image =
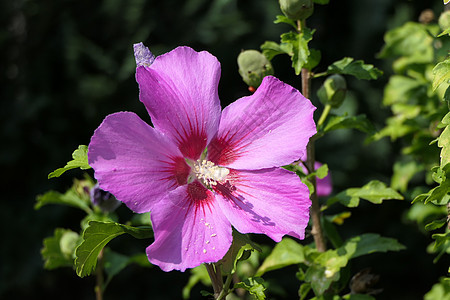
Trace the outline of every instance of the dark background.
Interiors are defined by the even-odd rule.
[[[82,177],[82,172],[72,171],[60,178],[47,180],[48,173],[66,163],[79,144],[88,144],[93,132],[107,114],[123,110],[136,112],[145,120],[150,121],[143,106],[138,100],[138,89],[134,79],[135,69],[132,44],[142,41],[157,55],[185,44],[199,50],[207,50],[218,58],[222,65],[222,77],[219,88],[223,106],[248,93],[246,85],[242,82],[237,71],[236,57],[242,49],[257,49],[266,40],[278,41],[281,33],[291,29],[285,24],[272,24],[276,14],[281,14],[276,0],[196,0],[182,1],[106,0],[98,1],[76,0],[0,1],[0,107],[1,133],[0,159],[2,195],[0,214],[2,236],[0,250],[0,299],[94,299],[94,278],[81,279],[69,268],[50,271],[44,270],[40,252],[43,238],[52,235],[55,227],[78,229],[82,214],[71,208],[47,206],[36,212],[33,208],[36,196],[52,189],[63,192],[71,185],[73,176]],[[382,46],[384,32],[409,20],[416,20],[423,9],[432,8],[438,16],[443,8],[442,1],[370,0],[332,0],[328,6],[315,6],[315,13],[308,21],[309,26],[317,29],[311,46],[322,51],[322,61],[317,70],[347,55],[373,64],[386,73],[380,80],[367,82],[348,79],[353,98],[344,107],[351,113],[366,113],[379,129],[390,112],[381,106],[383,88],[390,73],[389,63],[375,58]],[[380,206],[364,203],[352,212],[352,218],[340,228],[344,238],[369,231],[396,238],[409,249],[396,253],[383,253],[359,258],[352,263],[352,272],[368,267],[381,276],[379,287],[385,288],[379,299],[420,299],[446,271],[447,263],[432,264],[433,256],[426,253],[426,247],[432,240],[420,231],[416,225],[404,221],[404,212],[410,205],[409,200],[387,202]],[[351,131],[335,132],[317,143],[317,158],[328,164],[333,173],[335,193],[347,187],[358,187],[375,178],[389,183],[392,165],[400,147],[386,139],[368,146],[363,144],[364,135]],[[106,299],[178,299],[190,273],[165,273],[156,268],[148,269],[130,266],[113,280],[105,295]],[[287,268],[270,276],[287,277],[281,284],[286,293],[272,298],[296,299],[298,286],[294,268]],[[289,57],[275,57],[273,62],[277,77],[299,88],[299,82],[290,66]],[[143,251],[148,243],[124,237],[114,244],[125,252]],[[321,109],[314,92],[311,100]],[[193,298],[199,297],[197,288],[193,293]],[[315,91],[318,87],[318,82],[312,84]]]

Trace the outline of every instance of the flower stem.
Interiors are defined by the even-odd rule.
[[[104,265],[104,249],[102,249],[99,254],[98,257],[98,261],[96,271],[96,287],[95,285],[96,300],[101,300],[103,299],[104,279],[103,271]]]
[[[324,123],[331,109],[331,105],[327,104],[324,108],[324,109],[319,119],[317,124],[318,126],[318,127]]]
[[[223,290],[223,284],[221,272],[219,267],[212,264],[206,263],[205,265],[208,273],[210,277],[214,292],[214,299],[219,299],[220,294]]]
[[[232,275],[228,275],[225,282],[224,286],[222,290],[217,298],[217,300],[225,299],[229,292],[229,287],[231,283],[232,279]]]
[[[314,188],[314,192],[310,195],[311,201],[311,205],[310,212],[312,223],[312,234],[318,251],[322,252],[326,251],[326,245],[321,224],[320,217],[320,208],[318,200],[316,184],[316,179],[314,175],[310,180]],[[309,174],[315,171],[314,165],[315,163],[315,138],[313,135],[310,140],[307,146],[307,159],[306,164]],[[302,93],[304,97],[310,99],[311,73],[307,68],[303,68],[301,72]],[[304,20],[302,21],[298,20],[297,23],[299,33],[306,24]],[[325,119],[329,111],[330,107],[327,112],[322,114],[323,118],[322,123]]]

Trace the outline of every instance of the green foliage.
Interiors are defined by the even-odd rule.
[[[258,300],[262,300],[266,299],[264,292],[266,288],[265,288],[263,284],[264,282],[263,278],[255,277],[253,278],[251,277],[249,278],[243,282],[236,283],[234,286],[235,290],[237,288],[241,288],[246,290]]]
[[[437,90],[438,86],[445,82],[448,86],[450,83],[450,59],[441,62],[436,65],[433,69],[434,79],[433,77],[433,82],[432,86],[433,90]]]
[[[261,265],[256,273],[258,277],[269,271],[278,269],[294,264],[298,264],[305,261],[305,257],[303,249],[303,246],[299,244],[293,240],[289,238],[283,238],[281,242],[276,245],[270,254],[264,261]]]
[[[280,44],[270,41],[266,41],[261,47],[264,55],[270,60],[275,56],[281,54],[288,54],[291,58],[293,67],[296,75],[299,75],[303,67],[310,69],[314,68],[318,63],[320,59],[320,53],[317,51],[310,51],[308,44],[312,39],[314,31],[304,27],[300,32],[295,32],[291,31],[281,35],[281,42]]]
[[[326,74],[341,74],[354,76],[358,79],[370,80],[379,78],[383,73],[382,71],[376,68],[370,64],[366,64],[361,60],[355,60],[349,57],[344,58],[335,62],[328,67]]]
[[[41,251],[41,254],[44,260],[44,267],[49,270],[61,267],[68,267],[73,266],[75,249],[80,239],[79,234],[68,229],[56,228],[53,236],[44,239],[43,244],[44,246]]]
[[[343,129],[356,129],[367,134],[371,134],[375,133],[375,128],[371,122],[367,118],[365,115],[351,116],[343,115],[339,116],[335,115],[330,115],[325,122],[325,123],[320,126],[318,130],[320,134],[324,134],[334,130]]]
[[[260,251],[260,248],[245,235],[241,234],[235,230],[233,230],[233,240],[232,244],[230,248],[223,258],[217,263],[221,265],[222,270],[224,274],[233,274],[236,272],[237,262],[248,259],[250,256],[252,251],[256,250]]]
[[[104,248],[109,241],[125,233],[129,234],[138,239],[146,239],[152,237],[153,233],[151,229],[147,227],[141,227],[139,228],[111,222],[104,223],[95,221],[91,221],[88,226],[84,231],[82,236],[83,240],[76,250],[76,258],[75,262],[77,275],[83,277],[91,274],[91,273],[95,268],[97,261],[97,257],[102,249]]]
[[[442,168],[443,167],[448,164],[450,163],[450,113],[449,111],[444,117],[441,122],[441,124],[445,127],[438,139],[438,147],[442,148],[440,154],[441,160],[440,164]]]
[[[52,172],[48,175],[48,179],[61,176],[63,173],[71,169],[78,168],[82,169],[83,170],[89,169],[91,168],[88,163],[88,159],[87,155],[88,147],[84,145],[80,145],[77,150],[74,151],[72,155],[73,160],[69,161],[64,167],[56,169],[56,170]]]
[[[413,22],[408,22],[402,26],[394,29],[386,33],[384,39],[386,43],[381,52],[379,57],[384,58],[398,57],[393,64],[393,68],[396,73],[401,73],[405,71],[405,69],[413,64],[421,64],[432,63],[434,58],[433,42],[433,38],[430,34],[430,30],[436,31],[436,25],[426,25]]]
[[[388,187],[384,183],[374,180],[360,188],[350,188],[337,194],[337,195],[329,199],[327,203],[329,205],[339,202],[345,206],[350,207],[357,207],[361,198],[375,204],[381,204],[383,200],[403,200],[403,196],[401,195],[393,189]]]
[[[434,284],[431,290],[424,296],[424,300],[450,300],[450,280],[447,278],[442,278],[439,283]]]
[[[87,213],[91,213],[92,211],[90,207],[91,203],[88,192],[87,194],[83,189],[83,185],[89,188],[92,187],[91,183],[88,181],[81,181],[75,180],[74,185],[67,191],[63,194],[55,191],[49,191],[42,195],[37,196],[36,200],[35,209],[39,209],[43,206],[50,204],[56,204],[65,205],[77,208],[82,210]]]
[[[201,265],[197,267],[190,270],[191,275],[188,282],[184,287],[182,291],[183,299],[189,299],[190,297],[190,293],[193,287],[200,282],[206,286],[210,286],[211,284],[211,280],[208,273],[206,268],[205,265]]]

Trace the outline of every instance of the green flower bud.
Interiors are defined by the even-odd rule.
[[[64,232],[60,240],[60,248],[63,255],[67,258],[72,258],[74,257],[75,249],[77,245],[79,238],[79,234],[75,232],[71,231],[68,231]]]
[[[338,73],[327,78],[323,84],[318,90],[317,94],[321,102],[325,105],[329,104],[333,108],[337,108],[341,105],[345,98],[347,89],[346,82],[343,76],[339,75]]]
[[[314,9],[313,2],[312,0],[279,0],[280,7],[285,16],[293,20],[303,20],[307,18],[312,15]]]
[[[446,10],[448,11],[444,11],[440,16],[438,22],[440,27],[443,31],[449,28],[450,28],[450,10]]]
[[[260,52],[256,50],[245,50],[240,53],[237,59],[238,66],[239,68],[239,72],[245,83],[251,87],[256,88],[260,85],[262,81],[265,76],[274,74],[273,68],[269,60]]]

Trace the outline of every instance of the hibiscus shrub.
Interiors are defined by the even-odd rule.
[[[425,226],[426,230],[441,230],[432,236],[435,241],[430,251],[437,254],[436,261],[448,253],[450,245],[446,210],[450,197],[449,125],[450,81],[450,62],[448,57],[450,26],[448,13],[444,13],[436,24],[410,22],[387,33],[380,58],[394,58],[392,75],[385,89],[383,104],[390,107],[393,115],[379,131],[364,114],[354,115],[344,109],[353,78],[368,81],[377,79],[384,73],[374,66],[358,59],[344,57],[324,68],[320,67],[321,52],[309,47],[315,31],[307,27],[307,19],[313,12],[315,6],[329,2],[316,0],[280,1],[282,13],[275,20],[291,30],[280,35],[280,42],[265,41],[259,50],[244,50],[237,60],[240,74],[249,87],[248,94],[222,109],[218,93],[221,65],[212,54],[183,46],[156,57],[141,42],[134,45],[139,98],[150,116],[151,126],[133,112],[118,112],[107,116],[95,131],[88,146],[80,145],[66,166],[49,173],[49,178],[58,177],[70,169],[79,168],[88,172],[83,180],[74,180],[74,185],[64,194],[52,191],[37,197],[36,209],[48,204],[69,205],[85,212],[79,232],[58,227],[53,236],[45,239],[42,254],[47,269],[73,266],[78,276],[96,275],[96,295],[99,300],[113,277],[131,263],[146,267],[156,266],[163,271],[189,271],[192,275],[181,293],[184,298],[189,298],[193,287],[200,282],[213,288],[201,294],[216,299],[246,299],[246,294],[258,299],[283,295],[282,284],[269,274],[285,268],[295,269],[298,291],[299,299],[374,299],[383,291],[377,284],[379,277],[368,269],[354,270],[350,267],[351,260],[377,252],[400,251],[406,248],[396,239],[362,231],[344,239],[338,229],[362,202],[380,205],[386,200],[415,200],[406,217]],[[343,129],[355,130],[367,135],[367,143],[387,137],[404,140],[402,154],[394,165],[391,183],[374,175],[360,187],[351,186],[333,192],[333,170],[315,158],[319,140]],[[124,234],[146,241],[147,248],[130,255],[115,252],[109,242]],[[273,76],[278,70],[273,58],[280,55],[289,57],[301,91]],[[436,299],[448,292],[448,278],[443,277],[425,297]],[[127,220],[120,219],[115,211],[122,202],[133,212]],[[311,88],[313,80],[319,83],[317,108],[308,100],[316,97]],[[431,190],[424,185],[437,183]]]

